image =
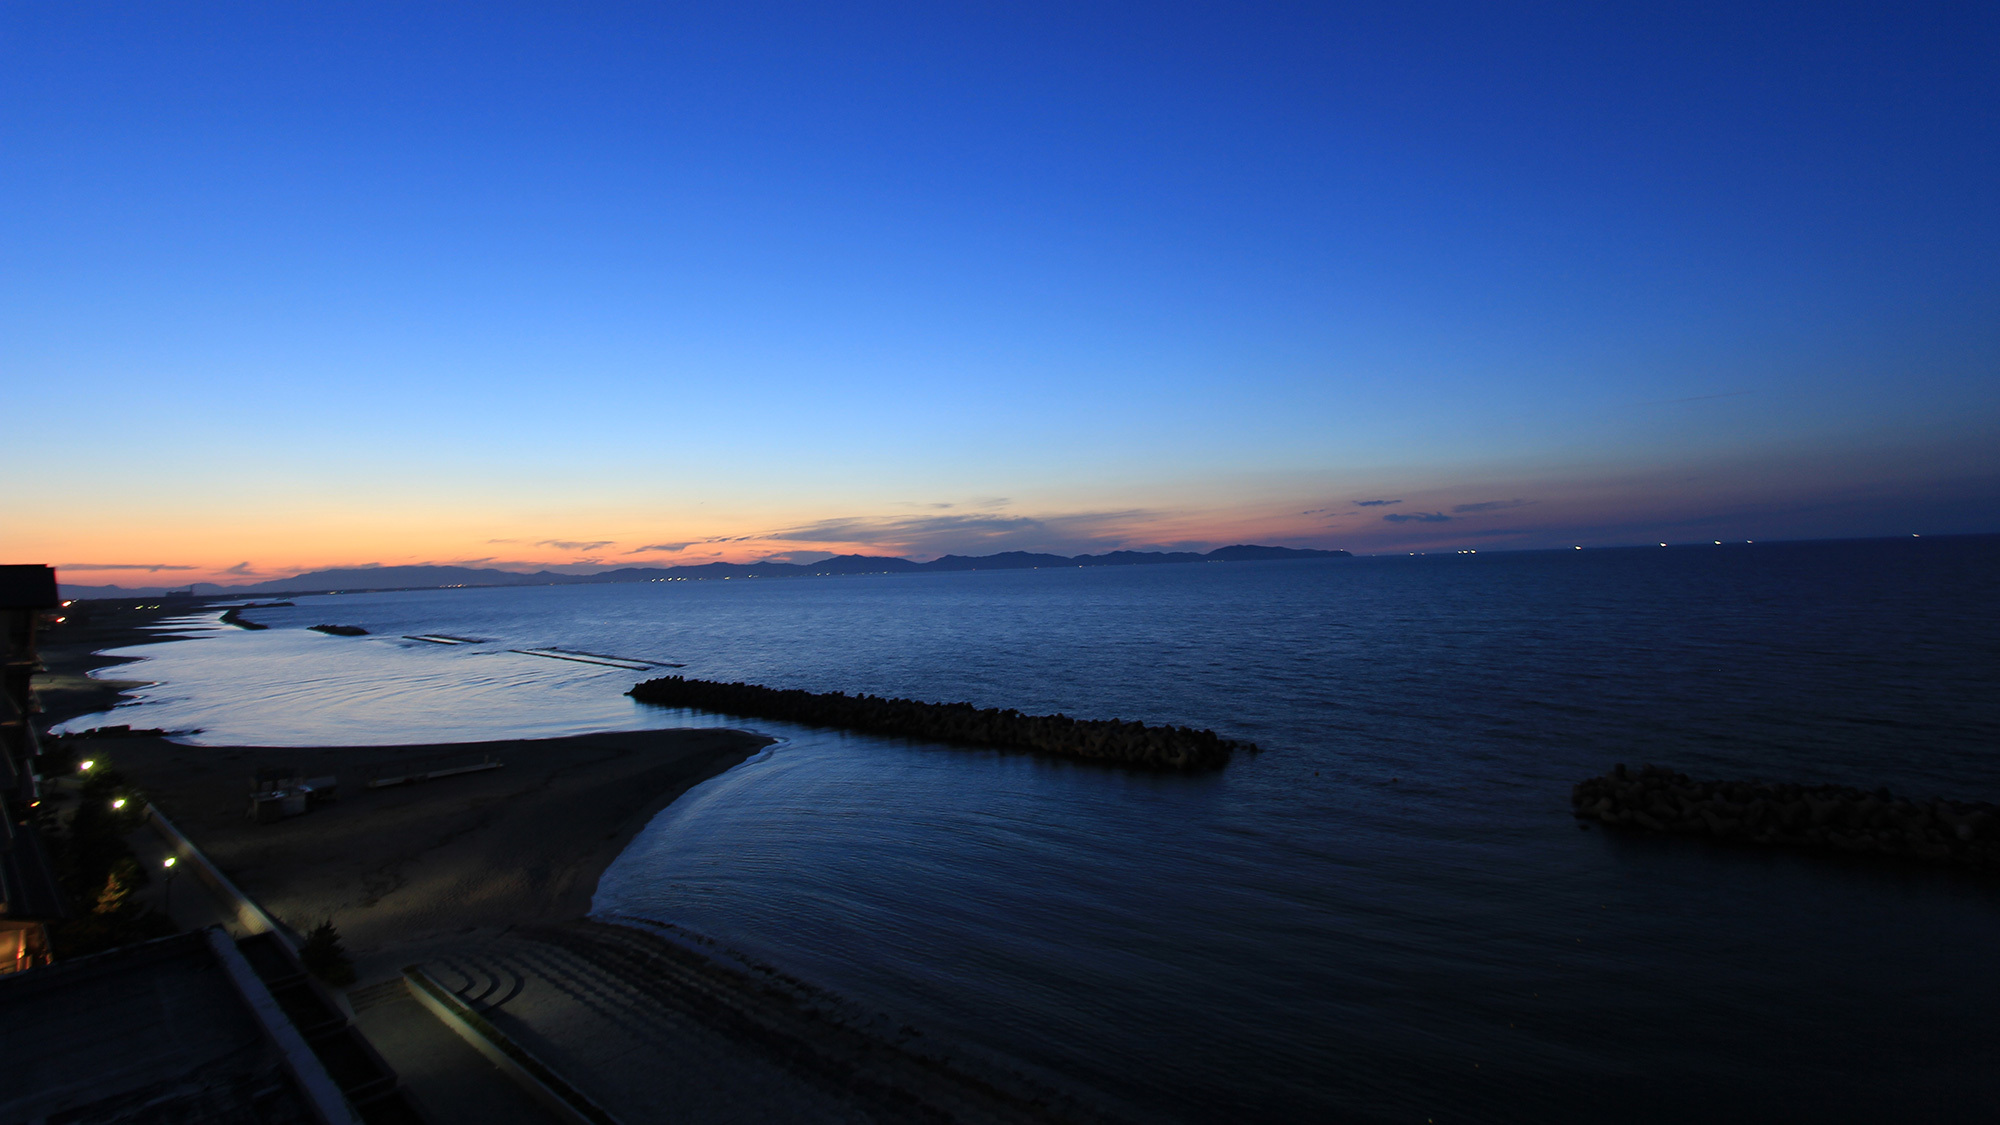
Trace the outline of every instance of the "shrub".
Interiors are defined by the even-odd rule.
[[[351,961],[330,918],[310,930],[300,950],[300,961],[309,972],[329,984],[340,986],[351,984],[355,981],[356,975]]]

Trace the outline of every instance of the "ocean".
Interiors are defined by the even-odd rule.
[[[1887,786],[1903,794],[2000,801],[2000,536],[581,586],[337,594],[246,612],[265,632],[213,627],[106,674],[159,681],[109,720],[181,730],[193,745],[395,744],[692,725],[736,725],[784,740],[684,797],[652,822],[601,881],[596,912],[678,926],[810,981],[965,1053],[1023,1070],[1143,1121],[1574,1121],[2000,1119],[1999,880],[1967,873],[1585,830],[1569,815],[1569,786],[1624,761],[1715,777]],[[688,676],[1205,726],[1263,748],[1210,775],[1165,775],[650,707],[621,695],[646,672],[514,652],[548,648],[683,665]],[[362,625],[371,636],[342,639],[305,630],[319,622]],[[443,633],[477,642],[443,646],[403,637]]]

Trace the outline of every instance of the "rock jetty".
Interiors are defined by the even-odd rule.
[[[366,629],[358,626],[333,624],[320,624],[308,627],[312,631],[316,631],[331,635],[346,636],[360,636],[369,634]]]
[[[1912,801],[1882,789],[1867,791],[1839,786],[1768,785],[1752,781],[1695,781],[1687,775],[1648,765],[1633,773],[1620,763],[1611,773],[1576,784],[1571,799],[1576,815],[1618,827],[1654,832],[1709,836],[1724,840],[1906,858],[1934,863],[2000,870],[2000,808],[1988,802]]]
[[[1253,744],[1221,738],[1210,730],[1110,720],[1080,720],[1061,715],[1030,716],[1013,709],[977,708],[969,703],[937,704],[906,699],[778,689],[739,682],[723,683],[672,676],[640,682],[627,694],[643,702],[849,729],[871,733],[1027,751],[1154,769],[1189,771],[1221,768],[1236,750],[1255,752]]]
[[[248,630],[261,630],[269,627],[266,625],[255,622],[243,617],[241,613],[241,607],[232,607],[224,612],[219,619],[222,623],[228,624]]]

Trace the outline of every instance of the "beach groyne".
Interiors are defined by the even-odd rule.
[[[1701,781],[1651,764],[1633,772],[1621,764],[1608,774],[1577,783],[1571,798],[1576,815],[1615,827],[1641,831],[1704,836],[1743,843],[1895,857],[1939,864],[2000,870],[2000,808],[1991,803],[1944,800],[1914,801],[1881,789],[1870,791],[1834,785],[1765,784],[1753,781]]]
[[[269,626],[252,621],[242,616],[241,607],[233,607],[222,612],[219,620],[224,623],[248,630],[263,630]]]
[[[1253,744],[1222,738],[1210,730],[1115,720],[1080,720],[1061,715],[1027,715],[1013,709],[977,708],[969,703],[931,703],[907,699],[771,688],[742,682],[724,683],[671,676],[640,682],[628,694],[639,701],[896,736],[1018,750],[1161,770],[1203,770],[1224,767],[1234,751],[1255,752]]]
[[[359,636],[368,635],[368,631],[364,628],[358,626],[335,624],[319,624],[308,627],[310,631],[315,631],[330,635],[343,636]]]

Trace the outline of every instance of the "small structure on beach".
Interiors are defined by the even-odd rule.
[[[308,778],[295,766],[258,769],[253,779],[248,817],[259,823],[273,823],[288,817],[301,815],[323,804],[338,799],[338,780],[334,775]]]

